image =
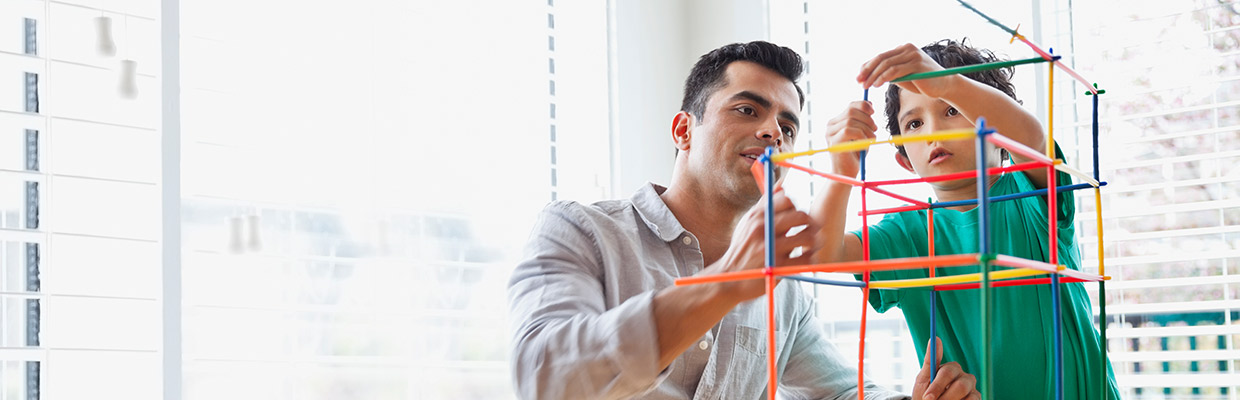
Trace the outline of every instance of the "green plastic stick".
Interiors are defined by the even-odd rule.
[[[938,77],[956,74],[960,74],[995,69],[1003,68],[1011,66],[1034,63],[1047,62],[1047,60],[1041,57],[1034,57],[1034,58],[970,65],[946,69],[942,70],[911,74],[892,80],[892,82],[899,82]],[[1060,58],[1056,55],[1053,60],[1057,60]]]

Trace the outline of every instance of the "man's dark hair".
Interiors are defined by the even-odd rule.
[[[992,51],[971,47],[966,37],[959,42],[949,39],[945,39],[920,48],[928,56],[944,68],[951,68],[975,64],[987,63],[1000,61]],[[998,89],[1019,103],[1021,101],[1016,98],[1014,85],[1011,81],[1014,73],[1014,67],[1009,67],[962,74],[966,77]],[[898,116],[900,109],[899,97],[901,90],[897,85],[890,84],[886,93],[885,100],[886,128],[892,136],[900,135]],[[897,146],[901,155],[908,156],[903,146]]]
[[[788,48],[763,41],[754,41],[747,43],[735,43],[723,46],[704,55],[697,61],[686,80],[681,110],[690,113],[700,122],[703,117],[707,101],[713,93],[727,85],[725,72],[728,65],[736,61],[747,61],[756,63],[777,73],[793,82],[799,96],[800,106],[804,107],[804,94],[796,82],[801,76],[803,69],[802,59],[796,52]]]

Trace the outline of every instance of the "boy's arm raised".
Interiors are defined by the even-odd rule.
[[[810,213],[811,217],[821,228],[819,238],[822,247],[815,255],[814,263],[824,263],[861,260],[861,243],[856,237],[845,233],[848,201],[852,190],[850,185],[832,181],[822,193],[815,197]],[[828,146],[855,140],[871,139],[875,137],[877,126],[872,119],[873,105],[867,101],[857,101],[849,104],[848,108],[828,122]],[[860,166],[858,153],[852,152],[832,153],[832,173],[854,178],[858,174]]]
[[[950,104],[971,121],[984,116],[987,124],[1002,134],[1041,153],[1047,146],[1045,131],[1035,116],[1021,106],[1018,102],[1001,91],[985,84],[957,74],[941,77],[894,83],[902,89],[940,99]],[[863,64],[857,80],[867,87],[878,86],[897,78],[915,73],[943,70],[936,62],[914,45],[906,44],[879,55]],[[1046,188],[1048,178],[1041,168],[1025,171],[1028,177],[1037,188]],[[1013,153],[1013,161],[1017,163],[1032,161]]]

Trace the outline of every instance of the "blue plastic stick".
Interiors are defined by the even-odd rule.
[[[863,181],[866,179],[866,163],[867,151],[861,150],[859,152],[860,174],[860,180]]]
[[[1099,145],[1098,141],[1099,127],[1098,117],[1099,95],[1105,92],[1103,91],[1098,91],[1098,95],[1093,95],[1092,100],[1093,109],[1092,110],[1092,128],[1093,150],[1093,158],[1094,176],[1095,180],[1099,180]],[[1096,90],[1097,85],[1093,84]],[[1086,94],[1090,94],[1088,91]]]
[[[931,382],[933,382],[934,378],[937,374],[938,365],[936,345],[937,332],[936,319],[938,301],[937,300],[937,292],[931,288],[930,296],[931,300],[930,322],[930,339],[928,356],[931,357]]]
[[[931,383],[937,374],[939,360],[937,358],[937,345],[935,340],[937,337],[937,325],[936,320],[938,304],[937,292],[932,285],[930,288],[931,303],[930,324],[930,354],[932,357]],[[932,223],[934,211],[928,208],[928,223]],[[929,236],[933,236],[934,225],[932,224],[927,228],[931,231]],[[930,242],[928,246],[933,249],[933,237],[929,237]],[[930,267],[931,276],[935,276],[935,267]],[[926,203],[932,203],[934,198],[928,198]],[[933,250],[929,255],[933,256]]]
[[[768,145],[761,160],[765,165],[764,179],[766,186],[766,224],[765,228],[766,256],[766,267],[770,268],[775,266],[775,249],[774,243],[775,239],[774,226],[773,196],[774,186],[774,164],[771,157],[774,153],[774,148]]]
[[[993,257],[990,236],[989,199],[987,175],[986,144],[985,137],[994,131],[986,128],[984,118],[978,118],[977,123],[977,143],[976,148],[977,170],[978,174],[976,183],[979,225],[979,252],[981,256],[980,264],[982,276],[981,294],[982,314],[982,335],[981,339],[982,349],[981,391],[982,399],[994,399],[992,392],[993,367],[991,353],[989,348],[992,341],[991,317],[993,308],[993,293],[990,278],[991,265],[989,258]]]
[[[863,101],[869,101],[868,98],[868,93],[869,89],[868,87],[864,89],[863,94]]]
[[[796,275],[786,275],[781,278],[800,281],[818,284],[822,284],[838,286],[855,287],[864,287],[865,283],[861,281],[842,281],[832,280]]]
[[[992,203],[1034,196],[1045,195],[1046,189],[1038,189],[1029,191],[992,197],[988,200]],[[960,206],[978,204],[976,199],[932,203],[929,208],[943,208]],[[1056,189],[1057,193],[1061,193],[1067,191],[1073,191],[1093,187],[1088,183],[1080,183],[1071,185],[1059,186]],[[1100,186],[1106,186],[1107,182],[1100,182]]]

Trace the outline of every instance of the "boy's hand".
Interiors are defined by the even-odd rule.
[[[792,202],[781,189],[777,188],[773,193],[775,231],[776,265],[780,266],[809,264],[814,254],[820,247],[815,237],[821,229],[807,214],[796,209]],[[706,273],[718,273],[760,268],[765,267],[765,229],[766,199],[764,195],[741,219],[735,228],[729,248],[719,260],[707,268]],[[763,279],[752,279],[728,283],[724,293],[728,299],[737,303],[755,298],[765,293],[765,284]],[[794,234],[787,234],[791,229],[798,226],[806,226],[806,228]],[[798,247],[803,250],[796,258],[791,256],[792,250]]]
[[[928,345],[922,369],[915,379],[912,396],[914,400],[965,399],[980,399],[980,394],[975,387],[977,380],[973,375],[964,372],[958,363],[954,362],[940,365],[937,374],[933,371],[931,360],[941,361],[942,355],[942,349],[941,340],[936,337],[932,339],[936,342],[936,354],[930,355]],[[930,378],[933,374],[934,378],[932,383]]]
[[[866,101],[856,101],[849,104],[848,108],[829,121],[827,138],[829,146],[856,140],[871,139],[875,138],[877,127],[872,117],[874,110],[872,104]],[[833,173],[855,178],[859,171],[859,152],[840,152],[832,153]]]
[[[863,64],[856,80],[866,88],[876,87],[895,79],[915,73],[943,70],[942,67],[917,47],[911,44],[904,44],[886,52],[882,53]],[[895,83],[902,89],[936,98],[944,98],[952,87],[959,82],[960,74],[941,77]]]

